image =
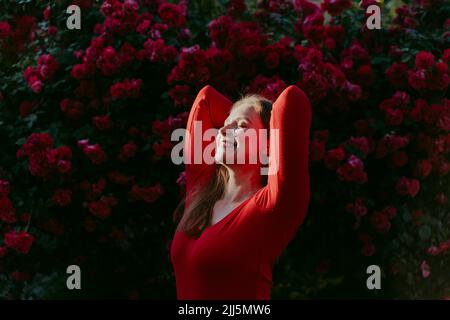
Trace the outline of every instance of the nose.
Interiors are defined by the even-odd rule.
[[[226,136],[226,130],[230,128],[231,126],[231,124],[226,125],[222,126],[219,130],[219,132],[222,136]]]

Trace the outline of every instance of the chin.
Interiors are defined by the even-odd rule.
[[[222,164],[225,165],[232,165],[237,164],[237,158],[235,153],[233,157],[234,158],[232,163],[227,164],[227,159],[226,152],[224,151],[219,151],[215,156],[214,158],[216,163]]]

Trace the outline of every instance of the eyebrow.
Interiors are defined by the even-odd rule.
[[[254,123],[248,118],[246,117],[239,117],[234,120],[238,121],[236,120],[240,120],[242,119],[247,121],[252,124]],[[229,119],[225,120],[224,125],[227,125],[227,120]]]

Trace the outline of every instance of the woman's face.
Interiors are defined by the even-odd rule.
[[[220,129],[215,140],[216,144],[215,162],[229,165],[238,164],[259,164],[260,160],[258,152],[259,148],[260,138],[266,137],[264,131],[264,127],[260,116],[253,106],[246,105],[240,105],[232,109],[224,124]]]

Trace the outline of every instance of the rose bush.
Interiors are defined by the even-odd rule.
[[[0,3],[0,140],[3,150],[0,159],[0,295],[9,299],[63,297],[175,298],[175,283],[168,252],[174,229],[172,213],[184,193],[184,168],[173,164],[169,155],[176,142],[170,140],[171,131],[185,126],[189,109],[199,89],[208,83],[235,100],[244,92],[259,92],[272,100],[291,83],[305,90],[313,105],[310,157],[312,192],[309,216],[275,268],[273,298],[367,297],[372,298],[444,298],[450,296],[450,218],[449,203],[450,101],[448,97],[450,48],[450,3],[442,0],[422,0],[381,2],[382,30],[367,30],[365,8],[376,1],[324,0],[321,5],[305,0],[229,1],[101,0],[45,1],[13,0]],[[65,288],[66,268],[75,263],[82,269],[82,292],[72,292]],[[373,263],[382,269],[382,290],[368,291],[366,268]],[[71,3],[81,7],[82,30],[68,30],[66,9]]]

